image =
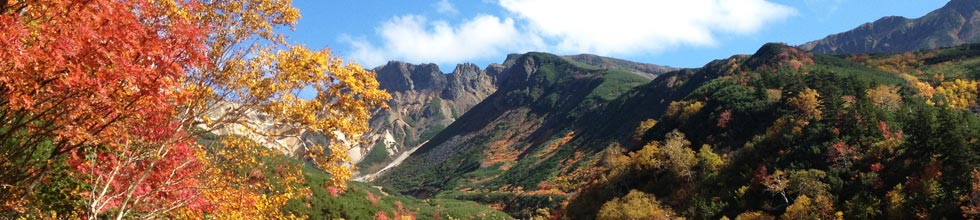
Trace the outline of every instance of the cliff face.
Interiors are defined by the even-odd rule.
[[[382,88],[391,93],[393,99],[388,102],[390,109],[375,113],[370,123],[371,130],[362,137],[364,143],[350,151],[352,160],[359,163],[362,173],[369,173],[381,168],[399,153],[421,143],[444,128],[465,112],[491,94],[497,89],[497,82],[506,77],[503,65],[494,64],[482,69],[473,64],[458,64],[451,73],[445,74],[434,64],[415,64],[393,61],[374,69]],[[370,153],[376,149],[380,152]]]
[[[360,169],[359,175],[367,175],[379,170],[387,165],[402,152],[417,146],[433,137],[479,103],[493,94],[506,82],[528,80],[528,73],[536,71],[534,63],[518,65],[518,60],[526,54],[510,54],[502,64],[491,64],[482,69],[474,64],[458,64],[451,73],[445,74],[434,64],[415,64],[393,61],[374,69],[382,88],[391,93],[393,99],[388,102],[391,109],[375,113],[370,123],[371,130],[362,137],[363,143],[350,151],[352,160],[356,162]],[[557,58],[563,62],[581,64],[594,68],[620,71],[627,74],[631,73],[649,79],[654,78],[660,74],[676,69],[674,68],[592,55],[576,55]]]
[[[894,16],[885,17],[873,22],[865,24],[846,32],[831,35],[826,38],[806,43],[799,47],[821,54],[845,54],[868,53],[894,53],[954,46],[963,44],[980,42],[980,0],[952,0],[943,7],[932,12],[920,18],[912,19]]]

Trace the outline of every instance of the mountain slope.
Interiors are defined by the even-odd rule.
[[[842,54],[875,53],[883,52],[888,53],[904,52],[918,50],[954,46],[966,43],[973,43],[980,42],[980,0],[952,0],[943,7],[929,13],[921,18],[911,19],[895,16],[882,18],[872,23],[867,23],[847,32],[831,35],[823,39],[810,42],[799,46],[804,49],[823,54]]]
[[[954,48],[894,55],[854,56],[845,59],[812,53],[779,44],[766,44],[753,55],[740,55],[712,62],[699,69],[685,69],[664,74],[647,83],[633,80],[636,74],[588,66],[547,54],[529,54],[516,59],[510,76],[497,91],[446,128],[405,161],[375,182],[390,189],[424,198],[447,198],[477,201],[503,210],[516,217],[530,217],[545,211],[574,219],[609,218],[620,209],[604,209],[606,204],[627,203],[638,196],[658,200],[651,209],[693,219],[735,218],[740,215],[790,215],[805,207],[819,207],[820,218],[879,219],[921,216],[957,218],[961,206],[971,205],[959,195],[980,195],[980,190],[970,190],[971,170],[980,168],[980,146],[975,139],[980,133],[980,118],[966,110],[976,108],[976,70],[980,69],[980,46],[968,45]],[[809,205],[793,203],[808,200]]]
[[[650,81],[634,73],[616,69],[605,69],[583,64],[549,54],[528,53],[515,60],[508,77],[498,91],[473,108],[436,136],[403,163],[382,176],[377,182],[385,186],[408,194],[424,197],[474,199],[500,207],[514,215],[528,216],[539,208],[554,208],[573,186],[539,186],[551,184],[557,175],[574,170],[566,166],[585,162],[586,156],[590,157],[611,141],[629,136],[613,138],[591,134],[601,124],[609,124],[596,118],[611,104],[626,102],[616,100],[625,94],[632,93],[638,87]],[[664,92],[636,94],[641,99],[658,101],[634,103],[639,104],[654,103],[665,98],[679,98],[671,90],[698,73],[689,70],[665,74],[657,79],[648,90],[660,90]],[[655,116],[647,113],[628,116],[630,117]],[[639,120],[625,122],[639,124]]]
[[[460,64],[449,74],[443,74],[435,64],[427,64],[417,65],[393,61],[374,69],[381,87],[393,95],[389,103],[390,109],[375,113],[370,122],[371,130],[362,137],[366,144],[351,151],[353,161],[358,162],[362,173],[371,173],[383,167],[399,153],[421,143],[444,128],[465,112],[495,91],[500,80],[505,78],[502,65],[490,65],[484,71],[472,64]]]
[[[625,60],[588,54],[579,54],[581,55],[563,56],[563,57],[570,60],[606,69],[619,69],[627,71],[652,79],[661,74],[676,70],[678,69],[666,66],[634,62]]]
[[[394,98],[389,102],[390,110],[377,112],[370,122],[371,131],[364,135],[365,145],[352,151],[352,159],[359,163],[361,177],[365,177],[383,168],[405,151],[422,143],[435,135],[472,107],[494,92],[512,71],[508,67],[514,65],[523,54],[510,54],[502,64],[492,64],[482,70],[472,64],[459,64],[452,73],[443,74],[435,64],[416,65],[393,61],[374,69],[382,88],[391,93]],[[607,69],[617,69],[651,79],[675,68],[634,62],[612,58],[584,54],[564,57],[570,62],[579,62]]]
[[[804,53],[794,48],[769,43],[751,57],[733,62],[735,68],[704,84],[682,99],[672,103],[653,128],[643,129],[645,146],[628,153],[617,150],[604,156],[600,181],[592,183],[570,200],[563,214],[574,219],[602,218],[624,214],[619,210],[605,208],[628,202],[638,194],[660,201],[653,209],[693,219],[743,218],[750,216],[775,216],[784,219],[913,219],[946,219],[973,218],[978,204],[963,195],[978,196],[976,168],[980,168],[980,146],[975,138],[980,132],[980,117],[968,110],[977,108],[977,75],[973,70],[980,69],[980,45],[967,45],[946,49],[890,55],[856,55],[847,59]]]

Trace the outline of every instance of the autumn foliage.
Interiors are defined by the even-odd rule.
[[[276,32],[277,28],[293,26],[300,15],[289,0],[195,1],[149,0],[33,1],[31,0],[0,1],[0,89],[0,148],[0,217],[10,215],[55,218],[70,216],[92,218],[206,218],[217,217],[227,219],[264,215],[268,218],[286,218],[277,210],[288,201],[310,193],[297,189],[271,187],[293,185],[302,181],[298,167],[264,167],[256,142],[234,135],[219,136],[218,144],[204,146],[196,141],[220,128],[239,128],[240,133],[274,137],[315,133],[331,138],[338,134],[355,136],[367,130],[366,121],[374,109],[383,107],[388,95],[380,89],[372,73],[332,55],[329,50],[311,50],[302,46],[285,44],[285,35]],[[322,185],[343,189],[351,176],[345,146],[309,146],[304,156],[334,177]],[[74,207],[48,211],[36,189],[39,185],[62,180],[50,176],[67,168],[74,187],[66,195],[84,198],[79,201],[62,201]],[[245,116],[260,114],[284,129],[261,130]],[[273,177],[257,170],[280,170]],[[241,172],[247,167],[257,172]]]

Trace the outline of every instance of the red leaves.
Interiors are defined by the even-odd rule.
[[[849,145],[842,141],[841,141],[830,146],[827,150],[827,160],[829,164],[833,167],[838,169],[842,169],[851,166],[853,160],[857,159],[856,153],[856,147]]]
[[[108,210],[120,208],[124,204],[133,209],[143,212],[168,209],[176,204],[184,204],[193,210],[201,210],[205,208],[204,198],[200,196],[198,178],[203,170],[195,154],[197,148],[187,143],[179,143],[172,145],[158,145],[141,150],[135,149],[128,149],[123,152],[115,153],[108,151],[79,151],[73,152],[68,161],[72,167],[81,173],[91,175],[87,182],[95,186],[85,195],[97,208],[92,211],[98,214]]]
[[[328,186],[327,189],[328,193],[332,196],[335,197],[339,196],[340,192],[340,188],[335,186]]]
[[[0,60],[0,69],[6,74],[0,80],[0,98],[10,101],[6,107],[12,110],[24,110],[38,120],[54,123],[57,130],[56,141],[65,141],[75,145],[83,143],[114,145],[127,140],[134,129],[159,126],[146,121],[172,116],[172,107],[167,97],[177,86],[177,79],[183,76],[185,66],[193,66],[203,60],[202,48],[203,30],[190,19],[171,16],[169,12],[147,0],[123,1],[99,0],[82,2],[70,1],[40,1],[25,8],[23,13],[0,14],[0,55],[11,59]]]
[[[20,143],[13,146],[33,153],[40,148],[53,148],[49,158],[70,154],[70,166],[85,175],[92,187],[87,194],[93,205],[89,211],[96,213],[115,208],[133,208],[152,217],[156,211],[175,206],[195,206],[195,176],[200,170],[193,147],[176,128],[172,94],[180,85],[177,81],[186,75],[185,67],[193,67],[205,60],[202,50],[205,31],[194,18],[178,15],[182,4],[193,1],[119,0],[91,0],[87,1],[50,0],[32,2],[18,11],[0,11],[0,88],[0,120],[9,131],[0,134],[0,143]],[[40,170],[36,174],[26,176],[0,176],[0,183],[19,186],[42,175],[49,163],[43,160],[24,160],[19,164],[11,164],[0,169]],[[34,156],[14,155],[19,149],[0,148],[0,153],[15,158]],[[8,195],[1,189],[0,198]]]
[[[732,118],[732,115],[731,110],[726,110],[719,115],[717,125],[718,128],[727,128],[728,125]]]
[[[880,162],[876,162],[876,163],[870,165],[870,170],[873,172],[879,172],[884,169],[884,167]]]

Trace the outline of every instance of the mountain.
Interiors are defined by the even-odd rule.
[[[893,53],[904,52],[925,49],[931,49],[980,42],[980,0],[952,0],[943,7],[931,12],[920,18],[912,19],[894,16],[882,18],[874,22],[865,24],[846,32],[831,35],[826,38],[806,43],[800,46],[804,49],[823,54]]]
[[[362,173],[370,173],[378,170],[385,165],[398,153],[416,146],[444,128],[465,112],[495,91],[499,82],[506,77],[502,70],[504,66],[496,64],[490,65],[483,70],[472,64],[461,64],[456,66],[453,72],[445,75],[436,64],[422,64],[418,65],[394,61],[374,69],[381,87],[391,94],[392,98],[388,103],[390,109],[375,113],[369,123],[371,129],[362,138],[366,144],[351,150],[352,161],[358,162]]]
[[[513,60],[508,75],[497,91],[475,106],[420,148],[399,166],[387,172],[376,181],[385,187],[421,197],[472,199],[483,194],[465,192],[482,190],[495,193],[478,200],[501,208],[516,216],[527,216],[542,207],[555,208],[554,204],[563,199],[566,194],[547,191],[557,186],[550,186],[544,189],[538,185],[551,180],[558,174],[569,170],[566,165],[585,163],[582,156],[593,155],[613,139],[593,135],[600,126],[611,122],[595,118],[620,97],[651,81],[645,77],[626,70],[600,68],[546,53],[527,53]],[[670,73],[657,77],[653,87],[646,89],[660,91],[636,95],[658,101],[672,96],[671,88],[678,87],[698,73],[689,70]],[[648,113],[622,116],[625,117],[655,116]],[[639,124],[639,120],[622,122],[626,124]],[[524,194],[523,190],[538,190]]]
[[[845,58],[818,54],[780,44],[765,44],[753,55],[738,55],[708,63],[702,68],[676,70],[649,80],[627,71],[602,68],[544,53],[528,53],[514,59],[508,75],[497,90],[419,148],[400,165],[384,173],[374,182],[388,189],[422,198],[471,200],[490,205],[522,219],[543,213],[575,219],[649,219],[624,210],[645,210],[693,219],[743,218],[750,216],[815,216],[820,218],[873,219],[899,219],[915,216],[930,218],[959,218],[972,204],[966,195],[980,197],[980,189],[969,188],[979,180],[971,170],[980,169],[980,143],[974,139],[980,134],[980,118],[970,110],[976,108],[980,46],[976,45],[892,55],[854,55]]]
[[[619,69],[629,71],[647,78],[652,79],[661,74],[672,71],[677,70],[676,68],[651,64],[641,63],[625,60],[588,54],[579,54],[581,55],[563,56],[563,57],[570,60],[606,69]]]
[[[568,203],[563,214],[574,219],[643,218],[614,208],[647,200],[646,208],[692,219],[745,218],[782,219],[972,219],[977,217],[980,180],[980,146],[975,138],[980,132],[980,119],[976,113],[980,45],[972,44],[949,48],[897,54],[861,54],[842,58],[803,52],[783,45],[769,44],[750,57],[733,62],[734,70],[704,84],[671,105],[654,126],[642,129],[644,147],[624,153],[620,150],[604,155],[599,180],[577,193]]]
[[[411,64],[394,61],[374,69],[377,75],[381,88],[391,93],[393,98],[389,103],[390,109],[376,113],[370,122],[370,131],[362,137],[366,144],[351,150],[352,161],[358,162],[362,179],[370,179],[373,172],[377,172],[397,159],[398,155],[419,145],[432,137],[498,89],[501,83],[505,81],[512,72],[509,67],[515,64],[522,54],[509,54],[502,64],[491,64],[482,70],[472,64],[458,64],[453,72],[446,74],[441,72],[436,64]],[[567,56],[562,59],[571,62],[581,62],[609,69],[620,69],[647,78],[653,78],[674,68],[634,62],[600,56],[584,55]]]

